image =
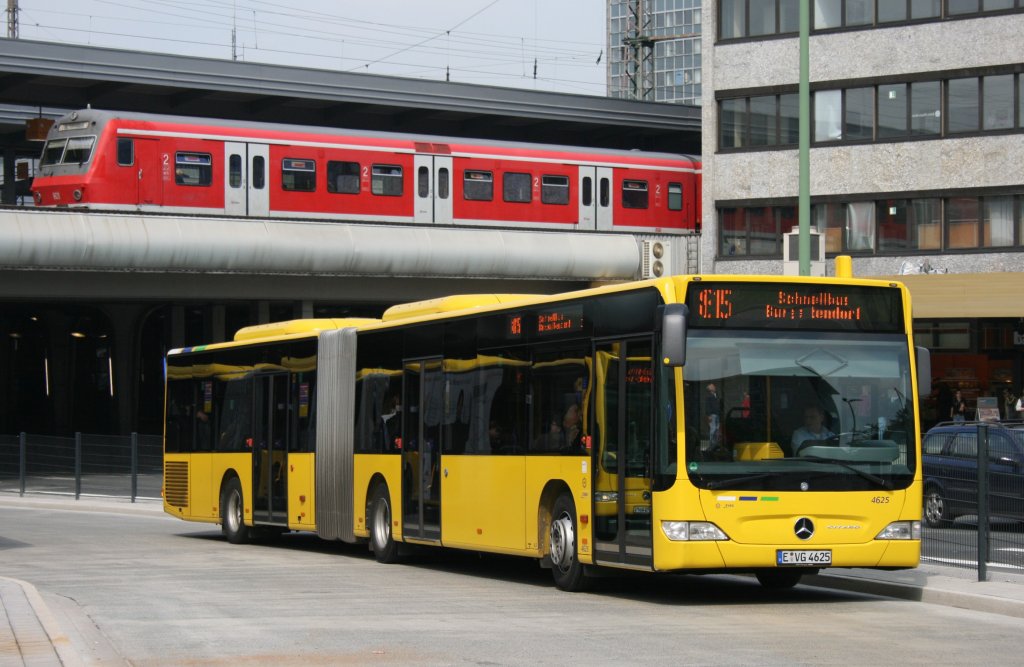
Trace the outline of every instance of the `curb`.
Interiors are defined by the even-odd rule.
[[[62,665],[76,667],[84,664],[73,648],[70,640],[63,632],[44,600],[33,585],[21,580],[0,576],[2,580],[20,587],[59,659]]]
[[[1024,618],[1024,600],[1019,600],[964,591],[957,591],[934,586],[921,586],[836,574],[819,574],[806,577],[801,581],[806,585],[836,590],[864,593],[891,598],[947,606],[1020,618]],[[972,585],[985,586],[984,582]]]

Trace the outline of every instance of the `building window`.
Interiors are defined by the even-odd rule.
[[[799,31],[799,0],[722,0],[719,4],[719,39],[728,39],[763,36],[777,34],[791,34]]]
[[[951,133],[976,132],[979,128],[979,80],[977,77],[949,80],[947,84],[947,131]]]
[[[832,90],[830,91],[818,91],[813,95],[814,119],[814,140],[820,142],[842,140],[841,114],[842,104],[842,90]]]
[[[1006,247],[1014,245],[1014,198],[1010,196],[983,197],[983,213],[982,246],[987,247]]]
[[[982,90],[983,130],[1000,130],[1014,128],[1014,76],[1010,74],[987,76],[982,78]]]
[[[830,90],[818,90],[813,93],[812,139],[815,143],[893,141],[910,137],[923,138],[960,135],[966,133],[1024,131],[1024,74],[1006,73],[935,81],[899,82]],[[796,145],[798,141],[798,105],[796,93],[724,99],[719,101],[719,149],[761,150],[767,147]]]
[[[994,248],[1020,248],[1024,243],[1024,192],[979,196],[950,194],[944,199],[933,197],[813,202],[811,226],[824,236],[826,253],[874,254],[972,250],[978,252]],[[798,225],[794,206],[760,206],[744,207],[730,206],[718,208],[720,226],[719,247],[720,257],[747,256],[781,256],[780,236]]]
[[[358,194],[360,190],[360,164],[356,162],[342,161],[327,161],[327,189],[329,193],[344,194]]]

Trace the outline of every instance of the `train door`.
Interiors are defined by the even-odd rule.
[[[579,172],[579,228],[590,230],[596,229],[607,230],[612,229],[612,201],[611,197],[612,175],[612,169],[608,167],[581,166]]]
[[[440,429],[443,419],[443,376],[440,358],[429,360],[407,361],[405,365],[403,412],[402,491],[403,536],[423,540],[440,540],[441,492],[441,452]]]
[[[160,142],[155,139],[136,138],[132,138],[134,154],[134,165],[137,171],[137,205],[142,206],[163,206],[163,197],[164,171],[166,167],[169,179],[171,155],[160,152]]]
[[[267,167],[269,147],[263,144],[249,144],[237,142],[225,142],[225,213],[229,215],[250,216],[266,216],[269,211],[269,198],[267,184]]]
[[[419,222],[451,223],[453,218],[453,208],[451,194],[452,156],[416,154],[414,158],[414,166],[416,174],[415,201],[415,210],[414,221]]]
[[[596,226],[598,230],[611,230],[613,225],[613,169],[608,167],[597,167],[596,172]]]
[[[287,373],[269,373],[255,376],[254,406],[253,415],[253,520],[258,523],[287,525],[287,508],[288,436],[288,383],[289,377]]]
[[[652,567],[651,479],[654,409],[652,341],[647,338],[606,342],[597,345],[595,357],[595,409],[593,416],[598,443],[594,464],[594,524],[595,558],[598,562],[623,564],[646,569]]]

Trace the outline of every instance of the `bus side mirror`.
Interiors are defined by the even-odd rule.
[[[663,365],[671,367],[680,367],[685,366],[688,309],[686,304],[665,304],[662,314],[661,329],[662,338],[661,343],[662,361]]]
[[[925,397],[931,394],[932,389],[931,384],[931,376],[930,352],[926,347],[915,347],[917,367],[917,373],[918,391],[919,397]]]

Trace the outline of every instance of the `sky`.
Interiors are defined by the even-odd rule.
[[[235,34],[234,58],[245,61],[437,80],[604,96],[606,87],[605,58],[606,0],[232,0],[19,0],[19,37],[27,39],[225,59],[232,59],[232,28]]]

